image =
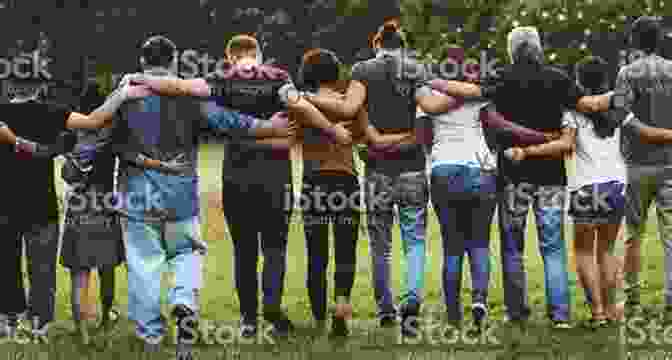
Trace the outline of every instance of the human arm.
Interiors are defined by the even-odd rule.
[[[76,112],[69,112],[66,121],[66,129],[99,129],[110,125],[115,115],[124,102],[129,100],[139,99],[153,94],[148,87],[140,85],[131,85],[127,83],[121,83],[106,99],[104,103],[88,115]]]
[[[560,138],[561,133],[546,133],[538,131],[519,125],[507,120],[503,115],[498,112],[493,104],[489,104],[480,112],[480,120],[484,127],[494,131],[495,135],[507,141],[520,146],[542,144],[549,141],[555,140]]]
[[[642,142],[650,144],[668,144],[672,143],[672,130],[668,129],[653,127],[645,124],[635,117],[633,113],[630,113],[626,118],[622,125],[624,128],[628,128],[634,131],[639,137]]]
[[[350,81],[344,97],[340,98],[329,96],[324,96],[319,94],[307,93],[302,94],[307,101],[314,105],[320,110],[326,112],[331,113],[343,118],[353,118],[357,116],[359,110],[363,107],[367,97],[367,89],[363,82],[357,79],[357,74],[355,69],[353,69],[353,80]]]
[[[575,150],[576,142],[576,123],[571,113],[566,111],[564,124],[559,138],[539,145],[531,145],[523,147],[514,147],[510,148],[505,151],[505,156],[514,161],[521,161],[527,158],[534,157],[548,157],[559,158],[571,153]]]
[[[433,93],[432,89],[429,85],[425,85],[416,90],[416,102],[423,112],[430,114],[436,114],[445,113],[460,107],[464,102],[461,98],[445,95],[440,92]]]

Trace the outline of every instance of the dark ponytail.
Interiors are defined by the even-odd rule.
[[[588,95],[597,95],[606,93],[608,90],[609,79],[608,78],[608,65],[606,61],[600,57],[589,56],[576,65],[576,79],[578,83]],[[612,121],[607,113],[588,113],[584,115],[590,119],[593,123],[596,134],[601,138],[606,138],[614,136],[616,128],[616,122]]]

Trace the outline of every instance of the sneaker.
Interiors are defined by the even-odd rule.
[[[472,315],[475,328],[482,329],[484,324],[487,319],[488,314],[488,310],[486,305],[482,303],[476,303],[472,305]]]
[[[198,327],[197,314],[186,305],[179,304],[175,306],[171,315],[176,319],[177,337],[178,344],[192,344],[198,339],[194,332],[198,332]]]
[[[240,323],[240,337],[244,339],[251,339],[256,337],[258,329],[257,323],[256,319],[249,319],[243,316]]]
[[[379,315],[379,323],[381,328],[390,328],[396,326],[397,322],[397,318],[396,313],[392,312],[393,313],[383,313]]]
[[[563,330],[572,329],[572,325],[568,322],[570,321],[562,320],[553,320],[552,324],[552,328],[556,330]]]
[[[409,302],[402,307],[401,312],[401,333],[403,337],[416,338],[419,334],[419,321],[418,319],[420,311],[420,305],[414,302]]]
[[[280,310],[274,311],[264,311],[263,315],[265,320],[269,322],[273,327],[274,333],[279,336],[286,336],[293,332],[295,328],[293,324],[288,317],[284,311]]]

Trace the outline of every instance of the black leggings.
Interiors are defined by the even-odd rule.
[[[223,201],[224,215],[230,231],[234,248],[235,283],[239,298],[241,315],[246,319],[253,320],[258,316],[258,266],[260,244],[264,260],[262,279],[264,310],[279,310],[282,300],[286,267],[286,251],[289,220],[291,218],[292,206],[291,187],[284,184],[292,184],[290,179],[287,183],[279,182],[271,184],[244,184],[225,181],[223,188]]]
[[[304,212],[304,228],[307,248],[308,260],[307,286],[313,315],[316,320],[325,320],[327,309],[327,268],[329,261],[329,223],[333,223],[334,229],[335,272],[334,276],[335,288],[334,294],[335,298],[342,297],[349,299],[354,283],[356,268],[356,254],[361,214],[356,207],[360,204],[360,188],[357,178],[349,174],[342,175],[330,174],[315,175],[304,179],[304,186],[300,205]]]

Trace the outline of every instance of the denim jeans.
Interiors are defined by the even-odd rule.
[[[391,176],[375,172],[367,173],[365,193],[367,209],[367,218],[372,260],[374,293],[380,314],[387,314],[395,312],[395,308],[390,286],[390,271],[392,236],[392,227],[394,223],[394,205],[397,205],[400,225],[402,246],[402,281],[401,300],[403,304],[411,302],[418,304],[422,303],[422,292],[424,285],[426,258],[425,247],[427,208],[429,193],[426,173],[422,171],[402,173],[396,176]]]
[[[530,314],[527,296],[527,277],[523,261],[524,257],[526,227],[529,208],[532,206],[536,220],[539,246],[544,265],[545,289],[548,316],[555,321],[568,321],[570,317],[570,297],[567,260],[567,252],[564,234],[565,212],[565,186],[545,186],[526,184],[507,184],[500,194],[498,215],[499,216],[505,304],[509,318],[513,320],[526,320]]]
[[[472,302],[487,305],[487,301],[490,278],[490,227],[496,204],[495,186],[496,180],[495,175],[482,172],[480,168],[462,165],[447,164],[433,167],[431,177],[431,198],[440,223],[443,248],[443,293],[449,320],[454,321],[462,321],[461,290],[464,253],[469,254],[472,282]]]
[[[168,300],[171,305],[185,305],[197,313],[199,308],[198,294],[202,286],[202,256],[193,250],[194,238],[200,236],[200,222],[197,216],[177,222],[150,223],[127,219],[122,222],[127,250],[129,318],[136,322],[136,334],[146,341],[161,339],[165,333],[165,321],[161,314],[161,287],[162,273],[169,265],[175,273],[175,282],[169,291]]]

